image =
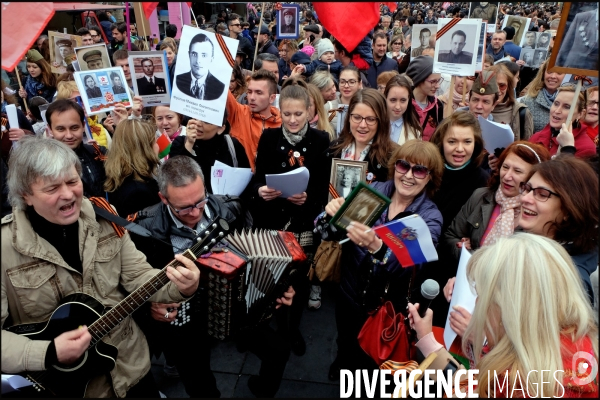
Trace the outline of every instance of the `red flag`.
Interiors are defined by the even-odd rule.
[[[319,15],[319,19],[324,28],[329,32],[349,51],[354,50],[359,43],[378,22],[380,18],[379,3],[373,2],[351,2],[345,3],[323,2],[313,2],[314,11]],[[352,24],[351,29],[349,29],[348,21],[357,21],[360,20],[360,23]]]
[[[160,2],[142,2],[142,6],[144,11],[144,13],[147,19],[149,19],[152,13],[156,8],[159,3]]]
[[[449,7],[451,3],[449,2],[445,2],[442,4],[442,8],[445,10]]]
[[[186,3],[191,10],[192,7],[192,2],[186,2]]]
[[[385,4],[389,9],[392,13],[396,11],[397,7],[397,3],[395,2],[386,2],[382,3]]]
[[[2,69],[9,71],[13,71],[17,65],[23,58],[28,50],[30,49],[55,13],[54,4],[50,2],[40,2],[35,4],[35,12],[32,12],[32,3],[22,2],[7,2],[2,4],[2,37],[1,41],[2,49],[1,55],[2,59]],[[27,16],[26,23],[24,23],[23,16]]]

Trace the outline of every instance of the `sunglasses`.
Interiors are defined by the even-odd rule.
[[[534,189],[530,183],[521,182],[519,186],[519,190],[521,195],[526,195],[533,190],[533,195],[536,200],[543,202],[545,202],[553,195],[557,197],[561,197],[557,194],[545,188],[539,187]]]
[[[416,164],[418,165],[411,166],[409,162],[405,160],[397,160],[395,164],[395,169],[398,173],[405,174],[411,169],[414,177],[418,179],[424,179],[430,174],[430,170],[425,166]]]
[[[498,86],[500,90],[506,90],[508,85],[505,83],[498,83]]]

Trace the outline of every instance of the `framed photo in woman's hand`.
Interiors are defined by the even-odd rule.
[[[332,218],[331,223],[339,229],[345,230],[352,221],[358,222],[368,226],[373,226],[374,224],[391,202],[389,198],[372,188],[363,182],[359,182],[354,190],[350,194],[338,211]]]
[[[330,180],[331,185],[336,189],[337,193],[340,197],[347,198],[350,194],[360,182],[366,182],[366,177],[368,165],[368,161],[361,161],[345,160],[334,158],[332,161]],[[331,192],[329,195],[329,202],[333,199]]]

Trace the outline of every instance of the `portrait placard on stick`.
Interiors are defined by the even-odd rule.
[[[503,21],[502,29],[509,26],[515,29],[515,34],[513,38],[513,43],[522,46],[522,44],[525,40],[525,32],[527,32],[531,22],[531,18],[522,17],[513,15],[508,15]]]
[[[66,72],[67,60],[73,61],[75,58],[75,53],[74,48],[82,46],[82,40],[81,36],[73,35],[51,31],[48,32],[50,57],[51,72],[61,74]]]
[[[154,106],[162,104],[169,104],[171,95],[171,86],[166,55],[164,50],[159,52],[155,51],[149,52],[129,52],[129,63],[133,86],[135,94],[141,96],[143,101],[143,106]]]
[[[429,47],[435,47],[435,41],[437,30],[437,24],[414,24],[413,27],[411,54],[410,55],[411,59],[416,57],[422,55],[423,51]]]
[[[110,59],[106,45],[103,43],[75,48],[75,51],[79,65],[81,71],[97,70],[111,67]]]
[[[498,8],[499,3],[479,2],[471,2],[469,12],[469,19],[481,19],[487,22],[487,32],[491,33],[495,32],[496,28]]]
[[[297,39],[299,36],[299,6],[295,4],[284,4],[277,14],[277,18],[276,21],[277,25],[276,36],[277,39]]]
[[[237,40],[187,25],[183,27],[176,63],[175,81],[172,87],[172,93],[170,106],[171,110],[196,119],[216,125],[222,125],[226,104],[227,93],[238,44]]]
[[[434,73],[445,73],[458,76],[471,76],[475,74],[476,68],[477,54],[479,46],[482,20],[478,19],[440,18],[438,23],[433,70]]]
[[[569,73],[577,75],[598,77],[598,3],[574,3],[566,2],[563,7],[562,15],[555,39],[552,53],[548,66],[548,70],[560,73]]]
[[[88,115],[92,115],[113,110],[115,105],[120,103],[127,107],[131,106],[132,100],[126,86],[125,76],[121,67],[115,67],[98,70],[88,71],[79,71],[74,73],[74,77],[80,92],[85,109]]]
[[[477,51],[476,64],[476,68],[475,66],[477,72],[481,72],[483,68],[483,61],[486,49],[486,31],[487,23],[482,21],[481,26],[478,49]]]

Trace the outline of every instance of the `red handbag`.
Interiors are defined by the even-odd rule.
[[[406,325],[404,321],[406,317],[401,313],[396,313],[392,304],[390,301],[386,301],[375,313],[368,317],[358,336],[358,342],[362,349],[379,365],[388,360],[400,362],[408,361],[414,358],[416,349],[410,343]]]

